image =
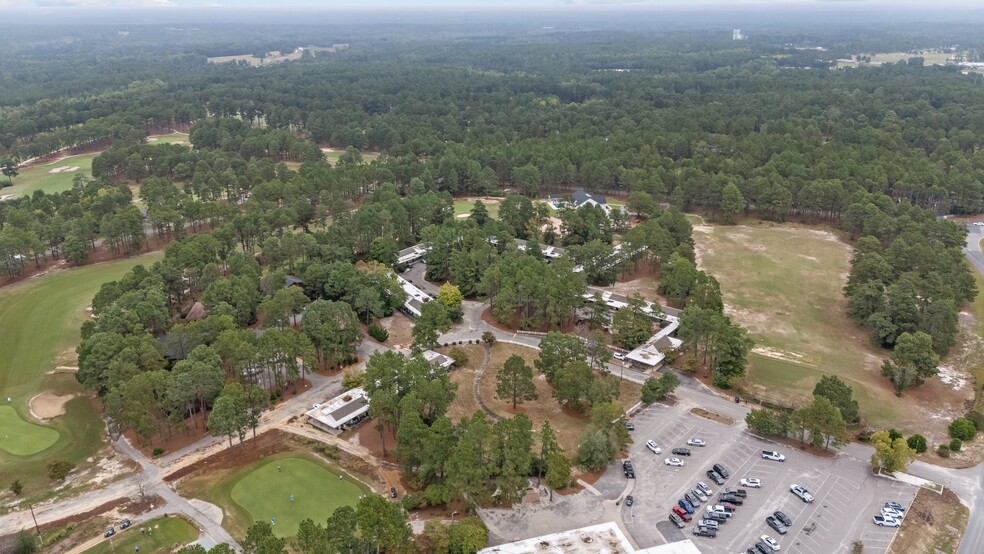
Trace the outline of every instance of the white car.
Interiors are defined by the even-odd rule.
[[[797,496],[803,501],[807,503],[813,502],[814,498],[812,494],[804,487],[797,484],[792,484],[790,487],[791,492]]]
[[[982,222],[978,221],[973,223],[974,226],[984,226],[984,222]]]
[[[764,543],[773,551],[779,551],[781,547],[777,541],[768,535],[761,535],[760,540]]]
[[[718,521],[710,519],[703,519],[698,522],[698,526],[701,526],[717,530],[720,526]]]
[[[697,484],[697,486],[704,494],[709,496],[713,493],[712,489],[704,482],[700,480]]]
[[[692,438],[687,441],[687,445],[692,446],[704,447],[706,444],[704,440],[699,438]]]
[[[648,440],[646,444],[647,448],[653,452],[653,453],[658,454],[662,452],[662,450],[657,444],[657,443],[652,440]]]
[[[715,505],[713,506],[709,506],[705,509],[707,514],[718,514],[723,515],[727,518],[731,518],[735,512],[729,509],[722,505]]]
[[[740,480],[740,485],[744,487],[753,488],[761,488],[761,480],[757,478],[744,478]]]
[[[667,465],[677,467],[682,467],[685,465],[683,461],[678,458],[668,458],[664,460],[664,464]]]
[[[877,526],[894,527],[900,527],[901,523],[898,519],[892,517],[881,515],[877,515],[872,517],[874,522]]]
[[[903,513],[897,510],[885,507],[881,508],[881,515],[895,519],[899,519],[903,517]]]
[[[622,361],[626,360],[626,356],[623,354],[616,352],[611,356],[615,359]]]
[[[693,488],[690,492],[695,495],[701,502],[706,502],[709,497],[698,487]]]

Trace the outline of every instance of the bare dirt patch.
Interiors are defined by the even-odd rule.
[[[725,425],[730,426],[734,425],[735,422],[732,418],[725,416],[700,408],[695,407],[689,410],[694,415]]]
[[[392,316],[380,319],[375,322],[389,333],[386,344],[393,348],[398,349],[408,345],[412,342],[412,329],[413,323],[407,316],[399,312],[395,312]]]
[[[451,381],[458,384],[455,398],[448,409],[447,415],[455,424],[465,417],[469,417],[481,409],[474,395],[473,387],[477,372],[484,358],[484,347],[477,345],[463,345],[456,347],[464,350],[468,357],[467,363],[461,366],[457,366],[449,375]],[[451,348],[445,347],[437,350],[442,353],[448,354]]]
[[[72,394],[64,395],[57,395],[50,393],[42,393],[33,397],[29,402],[29,408],[33,417],[40,420],[46,420],[61,416],[65,413],[65,404],[77,395]]]
[[[956,552],[961,540],[969,515],[969,510],[951,490],[945,489],[942,495],[923,489],[919,489],[913,502],[907,511],[903,524],[889,550],[889,554],[907,554],[919,552]]]

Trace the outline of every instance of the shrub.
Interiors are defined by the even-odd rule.
[[[389,335],[388,331],[376,323],[369,326],[367,331],[370,336],[374,339],[380,342],[384,342],[388,339]]]
[[[939,446],[937,450],[938,455],[943,458],[949,458],[951,453],[950,447],[944,444]]]
[[[449,355],[455,362],[456,366],[461,367],[465,366],[467,364],[469,359],[467,354],[463,348],[454,347],[449,351]]]
[[[64,479],[75,467],[75,465],[65,460],[57,459],[53,459],[47,463],[47,474],[50,479],[57,480]]]
[[[497,341],[495,334],[490,331],[485,331],[482,335],[482,341],[489,347],[494,346]]]
[[[164,449],[160,448],[154,448],[152,452],[153,457],[158,457],[164,453]]]
[[[962,442],[959,438],[955,438],[950,441],[949,448],[952,452],[959,452],[962,447]]]
[[[349,370],[343,374],[342,385],[343,389],[348,390],[364,385],[364,378],[365,374],[362,372],[357,372]]]
[[[13,494],[18,496],[22,493],[23,487],[19,480],[15,480],[11,485],[10,489]]]
[[[977,430],[972,421],[965,418],[959,418],[952,421],[948,428],[951,437],[965,441],[971,440],[975,437]]]
[[[907,441],[909,447],[913,449],[918,453],[926,452],[928,448],[927,441],[922,435],[916,434],[909,437]]]
[[[900,438],[903,438],[903,434],[895,429],[893,428],[888,430],[890,440],[893,441]]]
[[[964,417],[972,422],[978,431],[984,430],[984,414],[976,411],[969,411]]]
[[[864,544],[859,540],[855,540],[852,544],[852,554],[863,554],[864,550]]]

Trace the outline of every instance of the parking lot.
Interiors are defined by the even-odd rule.
[[[635,470],[635,483],[627,483],[619,467],[608,471],[599,484],[610,491],[620,478],[634,498],[634,506],[621,506],[623,521],[638,545],[644,548],[680,538],[692,538],[705,553],[742,553],[766,533],[778,540],[784,553],[827,554],[850,551],[854,540],[861,540],[866,554],[885,552],[896,530],[875,526],[871,519],[887,501],[896,501],[907,507],[916,493],[914,487],[872,476],[865,461],[839,456],[835,458],[820,458],[755,438],[745,432],[742,424],[727,426],[689,413],[687,405],[668,406],[656,404],[631,418],[636,427],[630,454]],[[706,482],[714,491],[712,498],[697,509],[697,515],[703,515],[706,504],[717,503],[717,494],[724,487],[741,488],[738,481],[749,476],[762,479],[762,489],[749,489],[744,503],[713,538],[693,537],[694,521],[680,531],[666,519],[675,503],[700,480]],[[693,455],[681,458],[687,464],[683,467],[671,467],[663,464],[673,448],[686,446],[686,440],[697,436],[707,442],[707,447],[689,447]],[[776,510],[781,510],[793,520],[787,535],[778,535],[764,520]],[[715,463],[721,463],[731,474],[724,486],[718,486],[704,473]],[[793,483],[805,486],[815,497],[814,503],[805,503],[788,490]],[[761,450],[778,450],[787,456],[785,463],[761,459]],[[646,448],[646,440],[655,440],[663,451],[655,455]]]

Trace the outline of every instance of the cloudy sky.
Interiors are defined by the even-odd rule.
[[[750,5],[823,6],[852,6],[875,5],[918,7],[926,7],[926,0],[0,0],[0,8],[34,8],[49,9],[58,7],[71,8],[145,8],[149,7],[176,8],[208,8],[278,9],[287,7],[313,9],[356,8],[360,9],[395,8],[411,9],[428,8],[497,9],[520,9],[561,7],[608,8],[616,7],[625,8],[685,7]],[[948,6],[981,7],[981,2],[977,0],[937,0],[932,3],[937,7]]]

